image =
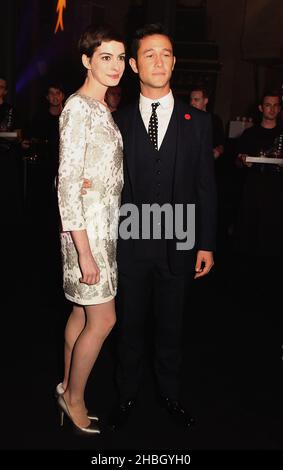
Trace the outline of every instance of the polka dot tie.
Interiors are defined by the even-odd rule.
[[[148,131],[149,137],[152,142],[154,146],[155,150],[158,150],[158,119],[156,111],[157,107],[161,104],[158,102],[156,102],[151,104],[152,108],[152,112],[150,117]]]

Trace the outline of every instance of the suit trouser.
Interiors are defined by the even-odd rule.
[[[117,300],[118,354],[117,380],[121,401],[135,397],[142,379],[142,367],[144,350],[145,330],[145,321],[148,313],[150,317],[150,325],[155,328],[154,340],[155,346],[155,352],[154,363],[157,382],[161,394],[172,399],[178,399],[180,382],[182,323],[184,307],[185,287],[185,276],[177,276],[170,273],[167,263],[163,260],[133,262],[132,267],[126,271],[119,272],[119,282]]]

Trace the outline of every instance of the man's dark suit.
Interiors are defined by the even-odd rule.
[[[140,114],[138,101],[115,113],[114,118],[122,134],[124,147],[124,187],[122,193],[122,204],[133,203],[140,208],[142,203],[175,204],[195,204],[196,212],[196,242],[193,250],[176,250],[177,239],[165,240],[123,240],[119,237],[117,256],[119,279],[117,302],[117,312],[119,332],[119,351],[118,382],[121,401],[135,397],[141,378],[145,317],[146,312],[154,313],[156,330],[155,339],[156,352],[155,369],[160,394],[178,400],[179,388],[179,375],[181,359],[181,337],[186,281],[191,278],[194,271],[196,250],[213,251],[215,247],[216,201],[210,122],[209,116],[175,98],[173,111],[167,131],[159,151],[154,150],[147,134]],[[151,293],[155,296],[151,302]]]

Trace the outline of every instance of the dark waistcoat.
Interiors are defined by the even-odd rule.
[[[161,206],[164,204],[172,204],[172,197],[175,161],[177,134],[177,130],[176,113],[173,111],[167,130],[159,150],[155,150],[153,145],[149,138],[140,113],[138,113],[135,146],[135,204],[139,207],[140,215],[140,238],[142,222],[141,215],[142,204],[158,204]],[[166,257],[166,242],[164,239],[164,215],[161,219],[161,226],[162,240],[156,240],[152,239],[153,231],[153,225],[151,222],[150,240],[139,240],[135,241],[135,252],[136,258],[155,258]]]

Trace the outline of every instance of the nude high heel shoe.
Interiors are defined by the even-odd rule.
[[[81,427],[74,423],[69,411],[68,406],[63,396],[64,395],[60,395],[57,400],[58,406],[59,407],[61,416],[60,417],[60,423],[62,427],[64,423],[64,415],[67,416],[73,425],[75,431],[85,435],[88,434],[98,434],[100,433],[100,429],[98,428],[96,424],[91,423],[86,427]]]
[[[55,393],[55,398],[57,399],[64,394],[65,391],[62,385],[62,383],[60,383],[56,386]],[[91,420],[97,421],[99,420],[98,416],[94,415],[90,415],[88,414],[88,410],[86,410],[88,417]]]

